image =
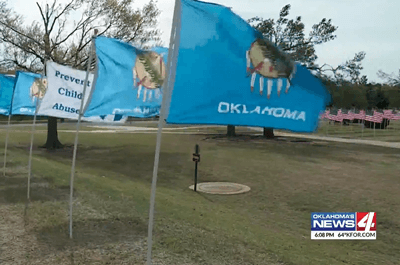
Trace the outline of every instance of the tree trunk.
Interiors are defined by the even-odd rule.
[[[235,132],[235,126],[229,125],[227,127],[227,136],[232,137],[236,135]]]
[[[58,141],[57,122],[57,118],[53,117],[48,117],[48,125],[47,140],[44,146],[47,150],[58,149],[63,148],[63,146],[59,140]],[[49,35],[47,32],[47,23],[46,26],[46,33],[44,36],[45,60],[43,61],[44,67],[44,75],[46,75],[46,63],[45,65],[47,59],[51,58],[50,39]]]
[[[272,128],[265,128],[264,126],[263,131],[263,136],[268,139],[270,139],[274,138],[274,132]]]
[[[57,124],[57,118],[53,117],[48,117],[48,123],[47,140],[44,146],[47,149],[59,149],[64,147],[58,139]]]

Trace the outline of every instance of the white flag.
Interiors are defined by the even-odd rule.
[[[38,111],[38,115],[44,116],[48,116],[71,119],[78,119],[81,103],[84,85],[87,72],[74,69],[51,62],[47,62],[46,66],[47,82],[48,85]],[[89,74],[85,95],[84,103],[85,105],[92,88],[94,78],[94,74]]]

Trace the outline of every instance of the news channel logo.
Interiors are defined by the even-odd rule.
[[[376,240],[377,233],[376,214],[375,212],[311,212],[311,239],[314,240]]]

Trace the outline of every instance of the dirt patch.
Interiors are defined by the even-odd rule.
[[[0,242],[0,264],[8,265],[15,264],[27,264],[26,252],[29,252],[29,245],[32,250],[36,249],[35,248],[34,239],[34,235],[29,235],[25,234],[23,212],[16,213],[13,206],[9,205],[0,204],[0,235],[1,233]]]
[[[75,226],[75,237],[73,241],[68,239],[66,226],[51,227],[35,232],[34,224],[26,221],[29,217],[24,214],[23,206],[19,207],[8,205],[0,204],[0,254],[0,264],[5,265],[27,264],[32,265],[47,265],[102,264],[144,264],[146,260],[146,255],[147,247],[144,229],[145,225],[137,220],[90,220],[83,222],[77,222]],[[174,264],[190,264],[192,263],[182,262],[180,258],[169,255],[165,253],[155,253],[153,256],[153,264],[157,265]]]
[[[73,239],[69,239],[69,223],[64,223],[63,225],[47,227],[42,228],[36,235],[37,239],[48,245],[49,248],[53,248],[56,250],[63,250],[67,247],[91,247],[103,245],[111,243],[122,242],[133,242],[144,238],[147,234],[147,225],[139,219],[125,218],[122,219],[116,218],[114,219],[90,219],[82,221],[77,221],[73,222]]]

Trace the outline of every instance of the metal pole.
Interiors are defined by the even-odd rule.
[[[194,191],[197,191],[197,181],[198,165],[198,160],[197,160],[195,162],[195,171],[194,186]],[[196,144],[195,149],[195,154],[198,155],[199,155],[199,145]],[[197,156],[196,158],[197,159]]]
[[[385,123],[384,131],[387,131],[390,136],[390,131],[388,127],[390,122],[388,118],[387,120],[386,118]]]
[[[162,129],[169,110],[169,97],[172,92],[175,80],[176,68],[176,63],[178,55],[179,48],[180,30],[180,0],[176,0],[174,10],[173,21],[171,31],[169,50],[167,62],[168,65],[167,70],[167,77],[168,75],[166,91],[163,92],[163,97],[158,126],[157,139],[156,145],[154,166],[153,171],[153,175],[151,188],[150,203],[149,216],[148,235],[148,239],[147,243],[148,247],[147,252],[147,265],[152,265],[152,261],[151,257],[152,251],[152,237],[154,218],[155,199],[156,193],[156,186],[158,174],[159,159],[160,153],[161,143]]]
[[[11,111],[10,111],[8,119],[8,123],[6,133],[5,149],[4,154],[4,160],[3,175],[5,178],[6,174],[6,164],[7,158],[6,160],[7,152],[9,136],[9,133],[11,117],[12,115],[11,116]]]
[[[329,124],[329,120],[327,117],[326,130],[325,128],[326,134],[327,137],[328,135],[328,128]]]
[[[84,102],[86,90],[89,77],[91,62],[92,64],[94,45],[94,38],[96,37],[96,33],[91,41],[91,44],[89,56],[85,81],[83,89],[81,102],[80,109],[78,116],[77,128],[75,138],[74,146],[72,163],[70,181],[70,195],[69,228],[69,235],[72,240],[73,236],[73,227],[72,229],[73,221],[73,217],[72,219],[73,211],[73,194],[74,178],[75,172],[76,158],[77,150],[78,138],[83,109]]]
[[[350,127],[352,133],[353,131],[353,124],[354,120],[351,120],[351,122]],[[354,117],[353,116],[353,118],[354,118]]]
[[[198,163],[196,160],[195,165],[195,176],[194,187],[194,191],[197,191],[197,173]]]
[[[28,167],[28,182],[27,195],[28,201],[30,198],[30,189],[31,175],[32,157],[33,146],[35,127],[37,114],[38,110],[39,102],[39,93],[37,98],[36,96],[36,106],[33,123],[32,127],[31,138],[30,149]]]
[[[362,130],[362,138],[363,138],[364,124],[364,120],[361,120]]]

